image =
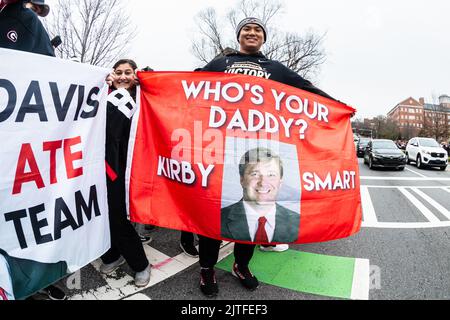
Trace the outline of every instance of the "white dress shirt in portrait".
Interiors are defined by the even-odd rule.
[[[255,237],[258,226],[258,221],[261,216],[259,213],[254,210],[248,202],[243,201],[245,211],[250,235],[253,242]],[[274,202],[273,205],[267,208],[267,212],[264,216],[267,220],[265,227],[266,233],[270,242],[272,241],[274,234],[275,229],[276,213],[276,205]]]

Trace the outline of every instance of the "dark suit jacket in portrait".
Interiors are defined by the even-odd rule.
[[[244,205],[243,200],[238,202],[225,208],[221,209],[221,236],[228,239],[246,241],[252,241],[249,230]],[[299,214],[276,203],[276,211],[275,228],[273,238],[270,242],[277,243],[292,243],[297,241],[299,233],[300,218]]]
[[[29,296],[55,282],[67,275],[67,263],[63,261],[56,263],[43,263],[31,260],[17,258],[9,256],[6,252],[0,249],[0,253],[4,256],[9,266],[15,298],[19,300],[23,299]]]

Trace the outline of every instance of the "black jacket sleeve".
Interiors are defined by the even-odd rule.
[[[225,71],[226,67],[226,66],[224,62],[224,58],[222,57],[218,58],[216,58],[211,61],[205,66],[203,68],[197,69],[196,70],[196,71],[213,72],[221,72]]]
[[[284,83],[298,88],[324,97],[327,98],[338,101],[323,91],[316,87],[309,81],[303,78],[298,74],[280,63],[280,65],[284,70],[283,72],[285,79]]]
[[[0,14],[0,47],[10,49],[51,56],[55,56],[54,50],[48,35],[37,15],[29,9],[23,7],[22,0],[13,4],[8,4]],[[10,34],[11,34],[16,38],[11,38]]]

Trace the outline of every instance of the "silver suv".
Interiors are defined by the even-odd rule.
[[[447,151],[438,144],[436,140],[429,138],[416,137],[409,141],[406,147],[407,162],[410,163],[411,161],[415,162],[418,168],[431,167],[439,167],[441,171],[445,171],[448,164],[448,155]]]

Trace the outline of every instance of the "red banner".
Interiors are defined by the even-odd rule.
[[[328,241],[350,236],[359,231],[362,216],[358,165],[355,152],[350,117],[354,109],[338,102],[276,82],[249,76],[199,72],[150,72],[139,74],[141,89],[140,111],[134,122],[135,138],[130,172],[130,216],[133,221],[174,229],[188,231],[214,238],[249,243],[304,243]]]

